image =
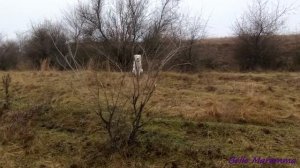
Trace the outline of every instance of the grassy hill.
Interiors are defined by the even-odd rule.
[[[216,69],[229,70],[239,70],[239,66],[234,57],[235,53],[236,45],[236,37],[225,37],[223,38],[212,38],[204,39],[196,44],[193,51],[204,67],[208,65],[208,67],[212,66]],[[297,35],[282,35],[278,38],[282,44],[282,56],[285,57],[288,63],[292,64],[293,58],[298,51],[299,54],[300,48],[300,35],[296,34]]]
[[[32,72],[2,72],[0,76],[10,73],[12,80],[10,91],[12,106],[11,110],[4,111],[0,119],[0,168],[21,167],[31,168],[36,167],[45,168],[64,167],[68,168],[113,167],[242,167],[292,167],[284,164],[274,165],[258,164],[230,165],[228,161],[232,156],[290,158],[300,159],[300,73],[233,73],[205,72],[191,75],[174,73],[163,73],[151,102],[152,110],[148,117],[152,118],[139,137],[140,144],[123,152],[113,153],[109,150],[106,144],[107,139],[99,118],[96,114],[89,87],[93,84],[89,72],[80,72],[80,79],[70,72]],[[117,77],[121,74],[99,72],[100,76],[108,78]],[[2,86],[0,90],[1,100],[5,99]],[[299,161],[294,167],[300,167]]]

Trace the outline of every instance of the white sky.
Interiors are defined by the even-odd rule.
[[[4,34],[8,38],[16,38],[15,34],[24,32],[29,29],[32,23],[37,23],[45,19],[57,20],[62,17],[63,10],[67,9],[78,2],[76,0],[0,0],[0,33]],[[209,17],[208,28],[208,36],[215,37],[232,36],[232,27],[236,19],[246,10],[247,6],[252,0],[183,0],[182,4],[185,11],[189,11],[193,14],[200,14],[202,9],[205,16]],[[293,33],[300,30],[300,0],[281,0],[286,5],[293,4],[294,9],[287,19],[287,23],[285,31],[289,33]]]

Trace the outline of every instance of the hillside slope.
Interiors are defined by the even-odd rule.
[[[59,167],[153,167],[233,167],[228,161],[232,156],[290,158],[300,159],[300,73],[224,73],[210,72],[191,75],[172,73],[163,73],[151,103],[154,107],[149,115],[152,119],[142,132],[139,138],[140,144],[121,153],[112,153],[106,146],[106,135],[95,112],[91,94],[89,88],[92,80],[88,72],[80,72],[81,79],[68,72],[52,72],[10,72],[12,79],[11,91],[12,107],[11,111],[5,111],[0,120],[0,167],[6,168],[13,167],[31,168],[36,167],[46,168]],[[290,165],[280,164],[276,165],[258,164],[242,164],[235,167],[290,167]],[[100,76],[111,79],[118,78],[120,74],[114,73],[99,73]],[[295,167],[300,166],[299,160]],[[3,93],[2,87],[0,93]]]
[[[234,70],[238,70],[239,69],[238,64],[234,58],[236,41],[236,38],[232,37],[227,37],[223,38],[212,38],[204,39],[196,44],[193,52],[197,58],[201,61],[204,66],[207,65],[207,61],[211,61],[215,69]],[[282,47],[283,51],[282,56],[287,58],[288,62],[292,61],[293,58],[298,51],[299,54],[300,50],[300,35],[281,35],[279,39],[282,43]]]

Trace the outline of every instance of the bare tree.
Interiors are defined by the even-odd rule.
[[[291,8],[282,6],[282,5],[278,0],[276,4],[272,4],[271,1],[265,0],[255,0],[249,7],[249,8],[239,20],[237,20],[235,25],[234,30],[237,36],[237,46],[236,57],[239,62],[241,70],[253,70],[257,68],[265,68],[267,69],[276,67],[277,60],[280,55],[280,43],[278,34],[281,29],[285,23],[285,17]]]
[[[183,45],[185,45],[185,50],[175,59],[171,62],[172,66],[168,69],[172,69],[178,67],[179,67],[180,70],[186,72],[191,72],[195,71],[200,67],[199,63],[201,55],[201,53],[195,53],[194,50],[195,46],[199,47],[200,41],[205,38],[206,33],[206,29],[208,21],[203,18],[203,14],[201,14],[196,17],[186,16],[181,16],[181,20],[179,22],[180,28],[175,31],[180,32],[181,32],[180,36],[177,38],[183,39]]]
[[[82,36],[85,41],[90,40],[90,44],[98,51],[98,60],[108,62],[116,69],[129,70],[131,66],[132,56],[137,53],[141,54],[146,52],[149,53],[155,53],[160,52],[161,54],[150,54],[153,55],[159,56],[167,50],[172,50],[174,46],[169,44],[164,47],[158,48],[167,42],[171,34],[171,30],[175,27],[177,15],[178,0],[164,0],[159,4],[152,8],[147,0],[124,0],[126,1],[118,0],[111,1],[99,0],[91,0],[85,4],[81,4],[77,9],[78,16],[85,22],[82,26]],[[115,63],[119,64],[117,67]]]
[[[86,22],[83,26],[83,33],[86,39],[91,39],[94,43],[94,47],[100,50],[98,55],[108,61],[112,64],[111,61],[118,62],[120,66],[125,69],[129,70],[130,63],[132,60],[131,56],[136,52],[137,48],[137,42],[140,40],[144,21],[143,18],[146,15],[145,12],[148,1],[142,0],[128,0],[124,1],[118,0],[112,2],[101,0],[92,0],[87,4],[81,5],[78,11],[80,18]],[[106,5],[106,8],[103,6]]]

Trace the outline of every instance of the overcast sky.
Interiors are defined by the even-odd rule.
[[[76,4],[77,0],[0,0],[0,33],[4,34],[8,38],[16,38],[15,33],[22,33],[29,29],[32,23],[37,23],[45,19],[57,20],[62,17],[63,10],[67,9],[73,5]],[[232,28],[234,21],[247,9],[247,5],[253,0],[183,0],[183,11],[189,11],[193,14],[200,14],[201,9],[205,16],[209,18],[208,27],[208,36],[213,37],[217,37],[232,36]],[[282,3],[291,4],[296,8],[294,10],[287,19],[286,32],[293,33],[300,30],[300,0],[282,0]]]

